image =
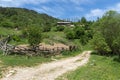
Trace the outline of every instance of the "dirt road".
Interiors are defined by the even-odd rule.
[[[73,57],[61,60],[55,61],[49,63],[45,63],[41,65],[37,65],[39,66],[28,68],[30,67],[22,68],[15,68],[11,70],[8,74],[5,74],[7,75],[0,80],[54,80],[59,76],[69,71],[70,71],[74,70],[80,66],[81,66],[85,65],[88,61],[90,56],[91,51],[86,51],[81,54],[75,57]]]

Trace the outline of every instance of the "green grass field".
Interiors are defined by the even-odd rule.
[[[50,56],[49,58],[46,58],[38,56],[34,57],[36,56],[28,58],[27,56],[17,55],[13,55],[3,56],[1,53],[0,55],[0,78],[2,75],[2,71],[6,70],[8,67],[17,67],[15,66],[24,67],[28,67],[33,66],[47,62],[50,62],[51,60]]]
[[[72,44],[72,42],[67,40],[64,32],[44,32],[43,35],[44,38],[43,41],[44,42],[48,44],[59,43],[68,44]]]
[[[8,35],[19,34],[17,35],[21,34],[21,31],[17,31],[13,29],[8,28],[0,27],[0,34],[3,35]]]
[[[90,60],[88,64],[82,67],[81,67],[74,71],[73,72],[69,72],[58,78],[57,80],[120,80],[120,63],[113,60],[113,57],[108,57],[96,55],[91,55],[91,56]]]
[[[2,65],[14,67],[15,66],[22,66],[20,67],[29,66],[27,67],[32,66],[34,66],[41,63],[46,62],[52,61],[51,60],[51,59],[49,56],[48,58],[37,56],[33,56],[28,58],[28,56],[18,55],[11,55],[5,56],[1,54],[0,55],[0,60],[2,63]]]

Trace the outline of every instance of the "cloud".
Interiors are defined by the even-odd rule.
[[[5,1],[8,2],[13,0],[0,0],[3,1]]]
[[[7,7],[20,7],[26,4],[33,4],[31,5],[37,4],[46,3],[50,1],[51,0],[0,0],[0,6]]]
[[[102,16],[106,11],[107,10],[98,9],[94,9],[90,11],[91,12],[85,15],[87,19],[93,18],[96,17],[102,17]]]
[[[81,7],[77,6],[74,8],[78,11],[83,11],[85,10]]]
[[[108,7],[108,10],[114,10],[118,12],[120,12],[120,3],[118,3],[114,6],[110,7]]]
[[[91,3],[91,1],[89,0],[0,0],[0,6],[7,7],[21,7],[22,5],[29,4],[42,4],[43,3],[54,2],[52,3],[56,2],[60,3],[60,2],[64,3],[68,3],[72,2],[73,4],[78,5],[89,3]],[[93,2],[93,1],[92,0],[92,2]]]
[[[79,5],[89,3],[93,2],[89,0],[69,0],[73,3]]]
[[[99,8],[91,10],[88,14],[85,14],[85,16],[89,21],[91,19],[96,20],[97,17],[102,17],[105,13],[106,12],[110,10],[114,10],[115,11],[120,12],[120,3],[118,3],[112,6],[108,7],[107,7],[104,9],[99,9]]]
[[[54,17],[61,17],[63,14],[64,16],[65,10],[63,7],[57,6],[49,7],[45,6],[41,6],[41,8],[33,8],[33,10],[34,10],[41,13],[47,13],[45,14],[52,15]]]

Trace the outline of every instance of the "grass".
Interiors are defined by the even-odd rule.
[[[53,42],[56,43],[62,43],[68,45],[72,44],[73,43],[65,38],[66,37],[64,32],[45,32],[44,34],[43,32],[44,38],[43,42],[47,43],[48,44],[53,44]]]
[[[28,58],[27,56],[21,55],[9,55],[5,56],[1,54],[3,52],[0,52],[0,61],[3,63],[0,63],[0,78],[2,75],[2,70],[3,72],[9,67],[18,67],[16,66],[23,67],[30,67],[38,65],[43,63],[52,61],[51,57],[45,58],[46,57],[35,56]],[[67,54],[66,54],[64,53],[63,55],[53,56],[52,58],[59,60],[60,59],[69,57],[77,55],[81,52],[79,51],[72,51],[74,52],[66,52]],[[70,54],[68,55],[68,53]]]
[[[50,62],[51,60],[50,56],[49,58],[46,58],[38,56],[34,57],[36,56],[28,58],[27,56],[18,55],[14,55],[2,56],[4,55],[0,54],[0,60],[2,63],[0,65],[0,77],[2,77],[2,72],[7,71],[5,70],[9,67],[17,67],[15,66],[24,67],[29,67],[33,66],[47,62]]]
[[[78,50],[76,51],[63,51],[62,53],[63,57],[72,57],[77,55],[83,52]]]
[[[96,55],[92,55],[89,62],[86,66],[81,67],[74,71],[73,72],[69,72],[58,78],[57,80],[120,80],[120,63],[113,60],[115,58],[111,57],[100,56]]]
[[[0,34],[3,35],[8,35],[19,34],[17,35],[21,34],[21,31],[17,31],[13,29],[8,28],[0,27]]]
[[[29,44],[27,39],[23,38],[21,38],[20,41],[14,41],[12,40],[8,43],[14,45],[15,45],[28,44]]]
[[[2,65],[14,67],[15,66],[22,66],[20,67],[28,66],[28,67],[37,65],[38,64],[51,61],[51,58],[46,58],[38,56],[34,56],[29,58],[27,56],[17,55],[12,55],[4,56],[0,54],[0,60],[2,61]]]

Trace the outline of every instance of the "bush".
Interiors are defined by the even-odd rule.
[[[75,27],[74,31],[75,37],[75,39],[80,39],[81,37],[81,36],[85,35],[85,32],[84,27],[83,29],[80,25],[79,27]]]
[[[95,23],[97,25],[94,25],[96,28],[95,34],[98,33],[102,34],[100,35],[95,35],[93,40],[95,40],[93,41],[97,43],[95,44],[93,42],[94,47],[96,45],[96,50],[97,50],[102,53],[103,52],[112,54],[120,56],[120,14],[115,11],[108,11],[104,16]]]
[[[57,31],[62,31],[66,28],[63,26],[57,26],[56,29],[57,27]]]
[[[20,40],[20,36],[16,35],[13,35],[12,38],[13,40],[19,42]]]
[[[38,45],[41,41],[42,40],[42,36],[41,32],[42,32],[41,28],[37,27],[30,27],[28,30],[28,41],[31,46],[33,46],[33,47]]]
[[[49,32],[51,29],[52,28],[48,26],[44,26],[43,28],[43,32]]]
[[[87,43],[89,39],[86,35],[84,35],[80,37],[80,43],[83,45],[87,44]]]
[[[66,38],[69,39],[74,39],[75,37],[74,32],[72,31],[68,31],[66,34]]]
[[[106,44],[105,38],[102,37],[101,34],[96,33],[93,38],[90,42],[93,48],[94,49],[101,53],[101,54],[105,54],[111,52],[111,50],[107,43]]]
[[[112,45],[113,51],[114,53],[115,51],[115,55],[116,53],[119,57],[120,60],[120,37],[114,40],[113,41]]]
[[[9,21],[5,21],[1,23],[1,26],[4,27],[9,28],[13,28],[14,26],[15,25],[11,22]]]

